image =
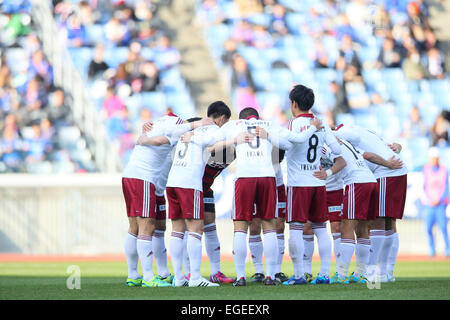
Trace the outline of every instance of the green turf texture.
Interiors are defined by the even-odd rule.
[[[75,300],[79,299],[88,300],[130,299],[171,300],[287,300],[319,299],[332,300],[368,300],[375,299],[380,300],[413,299],[430,300],[450,299],[450,260],[431,261],[399,261],[395,267],[396,283],[382,283],[380,289],[370,289],[364,284],[332,285],[270,286],[248,282],[247,287],[234,287],[230,284],[223,284],[217,288],[146,288],[126,287],[125,282],[127,274],[126,262],[64,262],[56,263],[52,262],[32,263],[0,263],[0,300],[23,300],[45,299],[56,300]],[[66,283],[68,277],[67,268],[71,265],[77,265],[81,270],[80,289],[68,289]],[[222,262],[222,271],[229,276],[235,277],[233,262]],[[204,278],[209,278],[209,266],[208,262],[203,262],[201,271]],[[284,262],[282,269],[289,277],[292,273],[292,263]],[[249,263],[246,270],[249,278],[254,271],[253,266]],[[313,272],[318,272],[321,262],[313,262]],[[331,271],[335,271],[335,266],[332,262]],[[350,270],[354,270],[354,263],[352,263]]]

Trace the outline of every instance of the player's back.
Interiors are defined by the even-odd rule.
[[[178,141],[177,146],[174,152],[172,166],[168,176],[167,185],[169,187],[192,189],[203,191],[202,184],[202,179],[206,164],[209,158],[209,152],[205,150],[206,145],[203,145],[192,142],[184,142]],[[193,131],[195,135],[212,135],[220,128],[215,125],[206,126],[197,128]]]
[[[159,146],[141,145],[135,145],[129,160],[124,170],[123,176],[129,178],[142,179],[151,182],[155,184],[156,180],[160,173],[161,168],[164,163],[169,152],[173,146],[172,144],[164,144]],[[154,122],[152,130],[146,134],[149,137],[167,135],[167,128],[172,127],[175,125],[184,123],[182,119],[178,117],[165,115]]]
[[[294,144],[286,153],[288,174],[287,183],[288,186],[321,186],[325,185],[325,182],[314,177],[313,172],[320,170],[321,149],[325,142],[325,136],[327,133],[325,128],[321,128],[314,133],[305,143]],[[299,133],[308,129],[310,125],[311,116],[307,115],[298,117],[290,120],[288,124],[288,129],[295,133]]]

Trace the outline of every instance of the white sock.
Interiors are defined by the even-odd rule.
[[[152,236],[139,235],[136,242],[137,251],[140,259],[143,271],[143,281],[150,281],[154,278],[153,267],[153,261],[152,240]]]
[[[239,279],[242,277],[246,278],[245,271],[245,262],[247,254],[247,232],[243,231],[234,231],[233,248],[233,255],[237,279]]]
[[[262,240],[260,235],[250,235],[248,241],[249,249],[252,257],[252,261],[255,269],[255,273],[260,273],[264,274],[263,263],[262,259],[263,255],[263,245]]]
[[[380,253],[378,261],[379,266],[380,270],[380,275],[386,275],[388,256],[389,258],[390,250],[392,249],[392,245],[394,240],[392,236],[393,232],[393,230],[387,230],[385,233],[385,239],[382,247]]]
[[[331,240],[327,232],[326,223],[311,223],[311,228],[312,226],[313,231],[317,238],[319,252],[321,263],[319,274],[321,276],[329,276],[330,263],[331,259],[331,255],[332,247]]]
[[[220,243],[218,237],[215,223],[210,223],[212,224],[205,225],[203,230],[205,237],[204,236],[205,242],[205,248],[209,259],[211,271],[211,275],[213,275],[220,271]]]
[[[357,237],[357,242],[355,251],[356,255],[356,268],[354,274],[357,277],[364,275],[365,275],[367,264],[368,266],[371,245],[370,243],[370,239],[358,238]]]
[[[383,244],[385,240],[385,231],[383,230],[371,230],[370,232],[371,250],[370,248],[369,265],[371,270],[375,270],[379,260],[380,251],[381,251]]]
[[[348,271],[351,261],[355,248],[355,241],[352,239],[347,239],[341,238],[340,249],[339,257],[338,270],[338,274],[340,278],[342,278],[347,277],[348,273]]]
[[[304,252],[303,259],[304,272],[307,273],[312,274],[311,268],[312,266],[312,258],[314,251],[314,235],[303,235]]]
[[[137,250],[137,236],[129,232],[128,232],[126,236],[124,245],[126,258],[128,269],[128,278],[133,279],[138,279],[140,276],[137,269],[138,269],[138,264],[139,258]]]
[[[391,248],[388,258],[387,265],[387,273],[391,275],[393,274],[394,269],[396,261],[399,248],[399,237],[397,231],[390,236],[393,238],[393,242]]]
[[[265,259],[266,257],[266,276],[272,278],[270,279],[275,279],[275,272],[279,253],[278,246],[278,242],[276,234],[276,230],[267,230],[263,232],[264,238],[264,246],[263,244]]]
[[[293,263],[294,274],[294,278],[299,279],[297,278],[304,277],[303,257],[304,253],[303,232],[304,224],[297,222],[291,222],[289,225],[289,253]]]
[[[183,259],[183,263],[184,273],[187,275],[191,273],[190,267],[190,263],[189,256],[187,250],[187,243],[189,231],[185,231],[184,238],[184,244]]]
[[[336,263],[336,267],[337,269],[338,261],[339,249],[341,238],[341,233],[334,233],[332,234],[333,238],[333,247]]]
[[[191,275],[190,279],[195,280],[200,279],[201,275],[200,271],[202,258],[202,235],[198,233],[193,232],[189,232],[187,243],[187,250],[189,255]]]
[[[281,271],[281,267],[283,259],[285,246],[285,240],[284,233],[277,233],[277,237],[278,249],[279,252],[278,257],[276,269],[276,272],[274,273],[280,273]]]
[[[174,271],[174,275],[175,279],[180,280],[184,279],[183,266],[183,257],[185,244],[184,239],[184,232],[177,232],[173,231],[171,234],[170,243],[170,254],[172,262],[172,266]]]
[[[167,267],[167,251],[165,245],[165,240],[164,236],[165,232],[160,230],[155,230],[154,233],[152,241],[153,241],[153,248],[155,260],[157,266],[158,272],[159,275],[163,278],[167,277],[170,273]]]

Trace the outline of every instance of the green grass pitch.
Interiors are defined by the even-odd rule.
[[[217,288],[129,288],[124,285],[126,279],[127,269],[125,262],[64,262],[20,263],[10,262],[0,263],[0,300],[23,300],[45,299],[56,300],[75,300],[79,299],[88,300],[130,299],[173,300],[280,300],[324,299],[329,300],[372,300],[420,299],[429,300],[450,299],[450,259],[445,260],[413,261],[398,261],[395,269],[396,283],[382,283],[380,289],[370,289],[364,284],[334,285],[272,286],[268,287],[249,282],[247,287],[234,288],[231,284],[222,285]],[[71,265],[77,265],[81,270],[80,289],[68,289],[66,283],[68,277],[67,268]],[[233,262],[225,260],[222,264],[222,271],[229,276],[235,277]],[[285,261],[282,269],[289,277],[292,273],[292,266],[290,262]],[[202,262],[202,274],[205,278],[209,277],[209,266],[208,262]],[[254,270],[252,265],[247,263],[247,275],[250,277]],[[313,273],[319,270],[320,262],[313,262]],[[331,271],[335,271],[335,266],[332,262]],[[354,270],[354,262],[350,269]]]

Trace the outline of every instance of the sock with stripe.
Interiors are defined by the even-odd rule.
[[[187,243],[189,231],[185,231],[184,238],[183,261],[183,266],[184,272],[186,275],[190,274],[191,270],[190,269],[190,263],[189,256],[187,250]]]
[[[255,273],[260,273],[264,274],[263,263],[262,259],[263,257],[263,243],[260,235],[250,235],[248,241],[248,242],[250,253],[252,257],[252,261],[255,269]]]
[[[380,276],[385,275],[386,275],[387,263],[390,252],[394,239],[392,236],[394,232],[393,230],[389,230],[385,231],[385,239],[382,247],[380,251],[378,262],[380,272]]]
[[[278,256],[276,269],[276,273],[280,273],[281,271],[281,267],[283,259],[285,247],[285,240],[284,233],[277,233],[278,252]]]
[[[126,258],[128,269],[128,278],[133,279],[138,279],[140,276],[138,270],[138,264],[139,258],[137,250],[137,235],[128,232],[126,236],[124,246]]]
[[[356,259],[356,268],[354,274],[354,276],[359,277],[365,275],[367,264],[368,266],[371,245],[370,244],[370,239],[358,238],[357,237],[356,249],[355,247]]]
[[[136,244],[137,250],[142,267],[143,271],[143,280],[147,282],[152,280],[154,278],[153,267],[153,261],[152,240],[152,236],[138,235]]]
[[[243,231],[234,231],[233,248],[233,256],[237,279],[240,279],[241,277],[246,278],[245,271],[245,262],[247,254],[247,232]]]
[[[371,246],[370,251],[368,268],[371,270],[370,273],[377,268],[377,266],[381,249],[385,240],[385,231],[383,230],[379,230],[373,229],[375,230],[370,230],[370,238]]]
[[[288,243],[289,247],[289,253],[292,260],[294,272],[294,278],[299,279],[297,278],[304,277],[303,257],[304,253],[303,231],[304,223],[292,222],[289,225],[289,239]]]
[[[395,232],[390,236],[393,238],[393,242],[391,248],[388,258],[387,265],[387,274],[392,275],[393,275],[393,273],[396,261],[399,248],[399,237],[397,232]]]
[[[303,235],[304,253],[303,258],[304,272],[307,273],[312,274],[311,268],[312,266],[312,258],[314,251],[314,235]]]
[[[155,230],[154,233],[152,240],[153,242],[153,249],[155,260],[155,262],[157,266],[158,274],[163,278],[167,277],[170,273],[167,267],[167,250],[165,246],[165,240],[164,236],[165,232],[161,230]]]
[[[333,238],[333,249],[335,257],[336,263],[336,267],[338,264],[338,259],[339,249],[341,238],[341,233],[334,233],[332,234]]]
[[[220,243],[218,237],[215,223],[210,223],[212,224],[205,225],[203,231],[204,229],[205,241],[205,248],[209,259],[211,271],[211,275],[213,275],[220,271]]]
[[[319,273],[320,276],[329,276],[329,272],[331,259],[331,255],[332,247],[331,240],[327,232],[326,223],[311,223],[312,229],[317,238],[319,255],[321,261],[321,265]]]
[[[339,257],[338,270],[338,274],[340,278],[344,278],[348,276],[348,271],[351,261],[355,248],[355,241],[352,239],[347,239],[341,238]]]
[[[278,242],[276,234],[276,230],[268,230],[264,231],[263,230],[264,242],[263,246],[264,250],[264,254],[266,259],[266,277],[270,277],[271,279],[275,279],[275,274],[278,257],[279,253],[278,246]]]
[[[178,232],[172,231],[170,241],[170,254],[173,268],[174,272],[174,276],[176,280],[180,280],[184,279],[183,266],[183,257],[185,244],[184,239],[184,232]]]
[[[187,249],[189,257],[191,275],[190,279],[195,280],[199,279],[201,276],[200,270],[201,266],[202,254],[202,235],[198,233],[193,232],[189,232],[187,243]]]

